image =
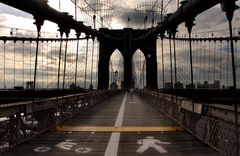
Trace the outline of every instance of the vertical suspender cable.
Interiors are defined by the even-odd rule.
[[[22,49],[23,54],[22,55],[23,59],[22,68],[22,83],[24,89],[24,79],[25,79],[24,75],[25,73],[24,68],[25,58],[24,60],[25,50],[25,42],[23,39],[22,44],[23,44]]]
[[[29,58],[30,64],[30,71],[29,69],[30,73],[30,83],[32,80],[32,41],[30,41],[30,51],[29,49],[30,55],[30,60]]]
[[[46,63],[47,61],[46,68],[47,68],[46,75],[47,80],[46,83],[46,88],[48,88],[48,74],[49,70],[48,72],[49,68],[49,64],[48,60],[49,56],[49,44],[48,46],[49,42],[50,41],[47,41],[47,45],[46,56]]]
[[[176,52],[176,41],[175,43],[176,37],[176,32],[174,32],[173,35],[173,46],[174,50],[173,48],[174,52],[174,68],[175,82],[175,90],[177,90],[179,86],[178,87],[177,80],[177,67]],[[176,115],[177,113],[177,120],[176,124],[178,125],[176,125],[178,130],[179,126],[178,127],[179,120],[179,114],[178,110],[180,109],[178,104],[178,100],[177,93],[175,93],[175,102],[178,107],[177,110]]]
[[[201,73],[202,69],[202,52],[203,54],[202,47],[202,41],[200,41],[200,50],[199,54],[200,58],[199,59],[200,65],[199,78],[200,82],[202,79],[200,78],[202,78],[201,74],[203,73]]]
[[[75,19],[77,22],[77,0],[74,1],[75,5]]]
[[[79,51],[78,52],[79,48],[79,36],[81,36],[77,34],[77,43],[76,52],[76,56],[75,69],[75,78],[74,82],[75,86],[75,91],[77,88],[77,84],[78,70],[78,61],[79,55],[78,57]]]
[[[164,86],[162,86],[164,90],[165,79],[165,77],[164,73],[165,75],[164,66],[164,47],[163,38],[163,34],[161,37],[161,45],[162,59],[162,84]]]
[[[220,75],[219,73],[220,78],[219,79],[222,84],[222,60],[223,62],[222,53],[222,40],[220,40]],[[221,88],[221,87],[220,86],[220,88]]]
[[[14,81],[14,83],[13,81],[14,85],[13,88],[14,86],[15,88],[16,82],[15,78],[16,80],[16,40],[14,40],[14,70],[13,68],[14,72],[14,79],[13,77]]]
[[[61,10],[61,0],[59,0],[59,13]]]
[[[41,58],[42,64],[42,68],[41,66],[42,72],[41,70],[42,74],[42,83],[41,81],[42,85],[42,90],[44,87],[44,79],[43,70],[44,62],[43,64],[44,60],[44,57],[43,59],[44,55],[44,42],[42,39],[42,47],[41,51],[42,57],[41,55],[42,60]]]
[[[62,38],[63,34],[63,33],[60,29],[60,34],[61,38],[60,43],[59,55],[58,62],[58,71],[57,86],[57,90],[59,90],[60,84],[60,74],[61,70],[60,72],[61,68],[61,57],[62,53],[61,55],[62,51],[62,46],[63,40]]]
[[[91,69],[91,86],[93,90],[92,78],[93,80],[93,63],[94,49],[94,45],[95,41],[93,37],[92,50],[92,56]]]
[[[206,52],[207,50],[206,45],[206,41],[204,41],[204,51],[202,52],[204,52],[203,56],[204,54],[203,60],[204,58],[203,62],[204,70],[202,71],[204,71],[203,75],[204,73],[203,78],[204,76],[204,81],[206,81]]]
[[[97,60],[96,60],[96,70],[98,70],[98,59],[99,59],[99,50],[97,50],[97,57],[96,56]],[[96,88],[97,88],[97,78],[98,78],[98,72],[96,72],[96,77],[95,78],[96,78],[95,82],[96,81],[95,83],[96,83]],[[99,42],[98,42],[99,43]],[[99,45],[99,44],[98,45]]]
[[[227,86],[229,86],[229,53],[228,55],[229,47],[229,41],[227,41],[227,54],[226,52],[227,58]]]
[[[88,57],[88,44],[89,38],[87,35],[87,40],[86,51],[85,64],[85,70],[84,83],[84,89],[86,89],[87,73],[87,69]]]
[[[208,62],[209,60],[208,65],[208,82],[210,82],[211,76],[210,77],[211,71],[210,73],[211,69],[211,42],[209,39],[209,51]]]
[[[55,77],[56,75],[56,79],[57,81],[57,72],[58,74],[57,69],[58,71],[57,66],[57,59],[53,59],[55,60],[54,63],[54,73],[53,77]],[[57,57],[57,41],[55,41],[54,44],[54,58]],[[57,86],[57,85],[53,85],[53,88]],[[52,83],[54,84],[54,82]]]
[[[169,50],[170,54],[170,70],[171,74],[170,72],[171,86],[171,90],[173,90],[173,74],[172,76],[173,72],[172,61],[172,51],[171,38],[172,35],[173,34],[169,33],[169,46],[170,50],[169,48],[170,52]]]
[[[51,63],[50,70],[51,75],[50,79],[51,80],[53,76],[52,75],[54,75],[53,66],[53,53],[52,55],[53,51],[53,41],[51,41],[51,46],[50,50],[51,48],[50,52],[50,56],[51,60],[50,65]],[[51,82],[50,81],[50,83],[51,83]],[[50,84],[49,83],[49,85],[50,85]]]
[[[5,74],[6,70],[6,64],[5,66],[6,62],[6,40],[4,40],[4,41],[3,45],[4,43],[3,48],[3,53],[4,57],[3,55],[4,59],[4,63],[3,61],[4,65],[4,71],[3,76],[4,74],[3,78],[4,76],[4,84],[3,88],[6,89],[6,72]]]
[[[65,48],[64,61],[64,65],[63,78],[63,85],[62,86],[64,91],[65,89],[65,83],[66,71],[67,57],[68,44],[68,40],[66,40]],[[68,33],[66,33],[66,39],[68,39]]]
[[[38,32],[36,43],[36,47],[35,60],[34,75],[33,88],[35,92],[36,90],[36,83],[37,71],[38,57],[39,44],[40,30]]]
[[[176,61],[177,63],[176,56],[176,44],[175,39],[176,41],[175,35],[177,34],[173,33],[173,46],[174,50],[173,48],[174,52],[174,68],[175,82],[175,89],[178,89],[176,88],[177,86],[177,65]]]
[[[214,73],[213,77],[213,81],[215,81],[215,77],[216,69],[215,70],[216,63],[215,65],[216,59],[215,60],[216,50],[216,43],[218,42],[214,41],[214,67],[213,68],[214,70],[213,75]]]

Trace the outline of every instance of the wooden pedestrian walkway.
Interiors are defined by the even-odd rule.
[[[192,136],[183,130],[176,127],[176,123],[171,120],[150,105],[145,102],[135,95],[131,96],[127,93],[121,93],[99,104],[64,122],[62,126],[59,126],[55,129],[45,133],[12,149],[12,150],[2,155],[15,156],[19,155],[30,156],[36,155],[49,156],[66,156],[70,155],[111,156],[127,156],[144,155],[149,156],[156,155],[179,156],[185,156],[189,155],[194,156],[210,156],[221,155],[203,143],[196,140],[194,146]]]

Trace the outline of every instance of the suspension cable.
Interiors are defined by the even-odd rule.
[[[93,63],[94,49],[94,44],[95,42],[93,38],[92,49],[92,56],[91,60],[92,58],[91,67],[91,87],[94,87],[93,86],[92,82],[93,76]],[[92,89],[93,89],[94,88],[92,88]]]
[[[4,40],[3,46],[3,50],[4,54],[3,52],[4,57],[3,55],[4,61],[4,74],[3,72],[4,78],[4,87],[2,88],[6,89],[6,72],[5,74],[6,70],[6,64],[5,66],[6,62],[6,40]]]
[[[65,89],[65,81],[66,71],[67,57],[68,44],[68,40],[66,40],[65,47],[64,61],[64,67],[63,71],[64,69],[63,74],[63,87],[62,85],[64,91]],[[68,38],[68,34],[66,34],[66,38]]]
[[[15,83],[16,79],[15,81],[16,73],[16,40],[14,40],[14,63],[13,61],[14,67],[14,82],[13,83],[15,88],[16,83],[15,85],[16,81]]]
[[[84,83],[84,89],[86,89],[87,73],[87,69],[88,57],[88,45],[89,39],[87,36],[87,41],[86,45],[87,43],[86,48],[86,52],[85,65],[85,70]]]
[[[30,68],[29,73],[30,71],[30,83],[32,80],[32,41],[30,41],[30,44],[29,47],[30,45],[29,49],[30,57],[29,62],[30,60],[29,64],[30,62]]]
[[[22,50],[23,54],[22,55],[23,59],[22,66],[22,83],[24,89],[24,81],[25,77],[24,76],[25,72],[24,68],[25,58],[25,42],[23,39],[22,43],[23,45],[22,46]]]
[[[98,80],[97,82],[98,75],[98,71],[97,73],[98,69],[97,71],[98,67],[99,55],[99,50],[97,50],[97,55],[96,59],[97,57],[96,64],[96,73],[95,80],[96,90],[97,88],[97,84]],[[98,43],[99,43],[99,42],[98,41]],[[99,47],[99,44],[98,45]],[[98,47],[98,49],[99,49],[99,48]]]
[[[58,65],[58,72],[57,85],[57,90],[59,90],[60,84],[60,77],[61,63],[61,57],[62,53],[61,55],[62,51],[62,42],[63,42],[62,38],[62,34],[59,35],[61,35],[60,46],[59,52]]]
[[[76,56],[75,69],[75,82],[74,80],[75,88],[76,91],[77,87],[77,81],[78,79],[77,80],[78,74],[78,59],[79,55],[78,57],[79,53],[79,50],[78,52],[79,48],[79,42],[81,41],[77,40],[77,45],[76,52]],[[77,37],[78,37],[78,36],[77,35]]]

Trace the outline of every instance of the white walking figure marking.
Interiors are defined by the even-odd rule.
[[[63,142],[58,143],[60,144],[55,145],[55,146],[64,150],[71,150],[73,147],[74,146],[78,144],[71,141],[73,140],[67,140]]]
[[[168,151],[166,150],[161,146],[158,144],[171,144],[168,142],[163,142],[157,139],[154,139],[156,138],[152,136],[148,136],[144,139],[139,140],[138,139],[137,144],[140,144],[141,145],[136,152],[138,153],[142,153],[149,149],[149,148],[153,148],[157,150],[160,153],[168,153]]]

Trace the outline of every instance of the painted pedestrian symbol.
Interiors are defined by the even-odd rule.
[[[43,147],[37,147],[33,150],[36,152],[41,153],[47,152],[53,150],[49,147],[41,146]]]
[[[168,153],[168,151],[161,146],[161,144],[165,144],[166,145],[171,143],[167,142],[163,142],[157,139],[154,139],[156,138],[152,136],[148,136],[144,139],[139,140],[138,139],[137,144],[140,144],[141,145],[136,152],[138,153],[142,153],[149,149],[149,148],[153,148],[159,152],[160,153]]]

